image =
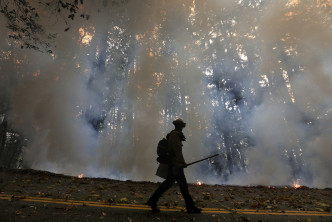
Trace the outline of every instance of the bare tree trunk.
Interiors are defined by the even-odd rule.
[[[16,168],[18,162],[18,158],[22,150],[23,143],[24,139],[22,136],[19,136],[13,140],[16,142],[11,143],[11,149],[9,149],[14,151],[12,153],[7,164],[7,168]]]
[[[6,137],[8,128],[7,119],[5,115],[3,122],[2,120],[2,122],[0,126],[0,154],[3,154],[3,152],[5,149],[6,141]]]

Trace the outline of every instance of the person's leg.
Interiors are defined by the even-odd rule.
[[[181,169],[178,169],[174,176],[175,176],[175,180],[177,181],[180,188],[180,190],[185,201],[186,207],[188,213],[200,213],[201,211],[201,209],[196,207],[190,194],[189,193],[188,186],[184,172],[183,168],[179,168]]]
[[[159,187],[157,189],[149,199],[147,203],[147,205],[151,206],[152,210],[155,212],[159,212],[159,210],[157,207],[157,203],[159,199],[165,191],[166,191],[174,184],[175,180],[175,179],[171,170],[169,170],[167,179],[161,183]]]
[[[165,181],[160,184],[160,185],[150,198],[148,202],[157,202],[158,200],[166,190],[167,190],[173,185],[175,181],[174,178],[167,178]]]

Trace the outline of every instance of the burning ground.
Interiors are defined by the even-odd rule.
[[[1,178],[0,189],[1,195],[13,195],[10,200],[1,200],[0,216],[3,218],[18,220],[22,219],[29,220],[40,220],[44,219],[47,210],[48,220],[52,220],[52,215],[69,215],[78,210],[76,206],[68,205],[52,208],[47,204],[36,207],[33,203],[22,201],[25,197],[44,197],[58,199],[62,199],[66,201],[75,200],[100,202],[102,204],[132,204],[143,205],[159,184],[148,182],[121,181],[101,178],[87,178],[79,176],[83,178],[55,174],[43,171],[27,170],[13,170],[1,169]],[[197,205],[203,208],[212,208],[232,210],[237,209],[266,210],[270,212],[275,212],[298,211],[304,212],[309,211],[322,212],[330,214],[332,203],[332,189],[328,188],[324,189],[317,189],[301,186],[297,188],[291,186],[279,187],[252,186],[248,187],[217,185],[207,185],[203,182],[201,185],[197,184],[190,184],[189,189]],[[184,207],[184,202],[178,187],[175,185],[160,199],[159,205],[171,209],[175,207]],[[177,216],[185,217],[190,220],[195,220],[196,215],[189,216],[180,210],[175,216],[171,211],[171,218],[163,218],[166,220],[177,220]],[[237,215],[235,212],[230,220],[237,221],[256,221],[253,218],[245,215]],[[308,217],[302,217],[296,221],[328,221],[331,216],[314,218]],[[94,215],[86,208],[80,216],[85,220],[90,220]],[[97,207],[98,215],[97,219],[106,219],[109,213]],[[210,214],[208,217],[219,221],[228,218],[224,215]],[[157,215],[153,215],[150,219],[159,220],[163,217],[167,217],[168,213],[162,211],[161,216]],[[124,213],[119,213],[123,216],[132,214],[132,210],[128,210]],[[145,216],[152,213],[147,211],[143,211]],[[125,218],[128,221],[132,220],[129,216]],[[268,221],[276,221],[270,218]],[[15,203],[21,203],[16,206]]]

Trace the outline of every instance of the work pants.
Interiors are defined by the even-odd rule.
[[[184,174],[184,170],[183,168],[175,167],[171,167],[171,165],[168,169],[168,175],[165,181],[160,184],[160,185],[150,198],[148,202],[156,203],[165,191],[167,191],[175,182],[175,180],[178,184],[180,188],[181,193],[184,199],[186,204],[186,208],[189,209],[193,207],[194,205],[192,198],[189,193],[188,189],[188,185]]]

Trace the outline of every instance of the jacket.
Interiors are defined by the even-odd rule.
[[[176,167],[182,167],[187,164],[186,163],[183,156],[182,149],[183,146],[182,141],[185,141],[185,137],[181,131],[177,130],[172,130],[168,136],[168,149],[171,156],[172,157],[171,164]]]

